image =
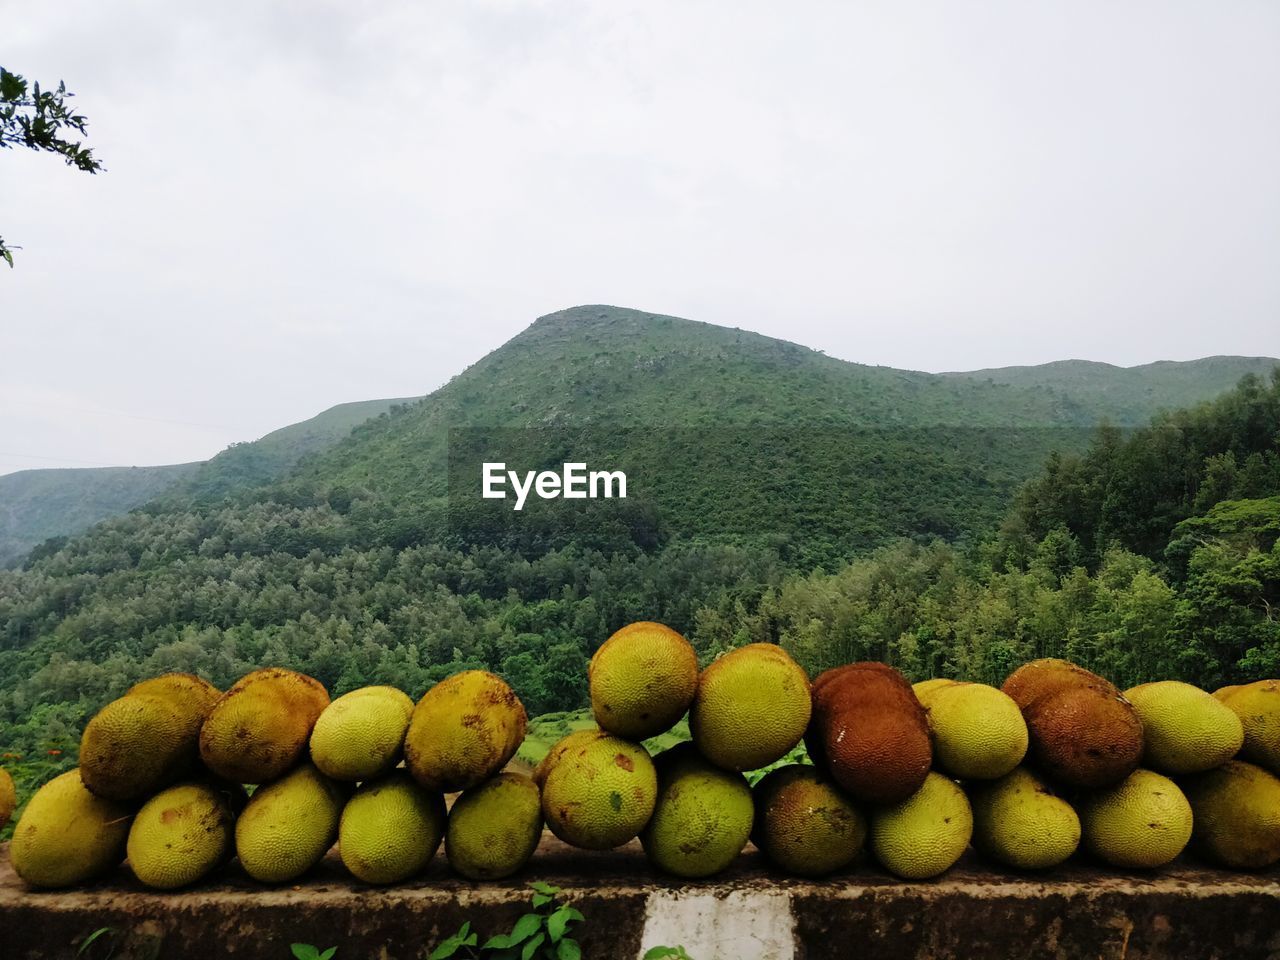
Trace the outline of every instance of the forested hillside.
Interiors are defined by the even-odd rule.
[[[1214,356],[1187,361],[1162,361],[1126,368],[1093,361],[1066,360],[1031,366],[1018,366],[949,373],[943,376],[986,381],[1031,389],[1086,404],[1098,420],[1105,419],[1116,425],[1136,425],[1163,411],[1191,407],[1231,389],[1246,375],[1253,374],[1266,379],[1280,360],[1263,357]]]
[[[306,455],[331,445],[350,433],[355,426],[398,405],[415,402],[411,399],[362,401],[337,405],[310,419],[275,430],[256,441],[234,444],[208,461],[145,467],[69,468],[20,471],[0,477],[0,569],[14,564],[44,540],[78,534],[101,520],[121,515],[162,495],[181,498],[219,496],[281,477]]]
[[[229,496],[163,501],[103,524],[0,579],[0,750],[31,751],[59,738],[69,748],[87,712],[144,674],[193,669],[221,685],[263,662],[305,669],[338,692],[369,682],[394,682],[419,694],[432,681],[466,666],[486,666],[508,677],[534,713],[582,704],[586,659],[613,629],[639,618],[664,620],[689,635],[703,658],[750,639],[780,640],[810,669],[871,655],[908,669],[998,680],[1009,664],[1029,656],[1062,651],[1127,681],[1159,673],[1210,682],[1275,668],[1275,537],[1277,381],[1248,380],[1227,397],[1131,434],[1085,429],[1089,413],[1014,387],[853,365],[753,334],[627,311],[584,307],[544,319],[422,402],[366,423],[333,449],[306,460],[287,479]],[[517,515],[499,500],[476,508],[477,454],[505,450],[526,470],[574,456],[634,472],[634,498],[557,504]],[[1061,451],[1005,518],[1010,497],[1054,449]]]
[[[200,463],[147,467],[120,467],[24,470],[0,477],[0,569],[14,564],[37,545],[48,539],[76,533],[107,517],[118,515],[157,497],[196,472]]]

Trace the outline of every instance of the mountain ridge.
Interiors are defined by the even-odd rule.
[[[446,495],[442,469],[426,486],[416,483],[425,464],[442,465],[446,432],[459,427],[550,428],[608,423],[644,427],[677,426],[697,432],[731,425],[742,428],[874,429],[952,427],[1090,427],[1101,420],[1136,426],[1161,409],[1189,405],[1228,389],[1241,375],[1280,363],[1263,358],[1210,357],[1195,361],[1158,361],[1127,369],[1094,361],[1066,360],[1043,365],[936,374],[843,360],[803,345],[743,329],[621,307],[587,304],[545,314],[425,397],[338,404],[310,419],[230,447],[207,462],[151,469],[149,485],[117,490],[109,504],[88,488],[89,510],[59,509],[61,526],[22,530],[16,516],[25,509],[45,521],[33,494],[6,499],[6,488],[28,482],[0,480],[0,564],[13,562],[46,537],[75,534],[95,522],[131,510],[158,497],[171,502],[220,499],[273,483],[379,486],[385,473],[401,495]],[[46,479],[94,481],[108,476],[70,471],[46,471]],[[369,445],[380,446],[376,472],[359,463]],[[750,385],[764,382],[774,393],[762,401]],[[381,416],[411,406],[410,430],[402,416]],[[523,377],[521,368],[533,364],[539,376]],[[173,470],[168,486],[155,479]],[[59,501],[68,504],[74,495],[67,489]],[[119,488],[130,474],[111,478]]]

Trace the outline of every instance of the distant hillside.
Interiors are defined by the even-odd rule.
[[[1159,411],[1191,407],[1231,389],[1248,373],[1265,378],[1280,364],[1280,359],[1261,357],[1214,356],[1190,361],[1162,361],[1126,368],[1098,362],[1081,360],[1064,360],[1033,366],[1020,366],[941,374],[946,377],[982,381],[1029,389],[1058,397],[1065,403],[1085,405],[1095,417],[1108,419],[1119,426],[1141,424]]]
[[[413,399],[388,399],[339,404],[308,420],[278,429],[256,441],[235,444],[206,462],[144,467],[73,468],[28,470],[0,476],[0,569],[13,564],[46,539],[76,534],[102,520],[122,514],[163,495],[217,497],[234,490],[257,485],[282,476],[304,456],[327,447],[344,437],[358,424]]]
[[[158,496],[198,471],[199,463],[146,467],[122,467],[27,470],[0,476],[0,568],[10,565],[46,539],[77,533],[105,518],[118,515]]]
[[[419,398],[395,398],[343,403],[330,408],[310,419],[278,429],[255,441],[233,444],[207,462],[183,485],[174,491],[178,495],[188,494],[203,498],[223,496],[237,490],[265,483],[283,476],[306,455],[326,449],[344,438],[358,425],[398,407],[415,403]]]

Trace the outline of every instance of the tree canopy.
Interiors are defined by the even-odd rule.
[[[11,149],[19,147],[60,155],[67,164],[87,173],[95,174],[105,169],[90,148],[85,147],[82,140],[72,138],[67,134],[87,135],[87,118],[73,112],[68,102],[73,96],[61,81],[55,89],[42,88],[38,82],[29,83],[23,76],[0,67],[0,147]],[[0,257],[13,267],[13,249],[0,236]]]

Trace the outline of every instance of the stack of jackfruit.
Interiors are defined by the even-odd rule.
[[[1153,868],[1172,861],[1190,841],[1207,859],[1226,867],[1254,870],[1280,862],[1280,681],[1267,680],[1210,693],[1168,680],[1120,691],[1101,677],[1063,660],[1036,660],[1014,671],[1001,688],[943,679],[912,684],[887,664],[855,662],[810,679],[786,652],[773,644],[752,644],[722,655],[701,671],[690,643],[664,625],[641,621],[619,630],[598,649],[587,671],[596,729],[573,732],[554,745],[530,776],[504,771],[526,734],[526,711],[512,688],[492,673],[469,670],[438,683],[417,702],[388,685],[361,688],[332,701],[319,681],[275,667],[249,673],[223,694],[192,674],[170,674],[140,683],[98,712],[83,732],[79,767],[49,782],[32,797],[15,829],[9,855],[18,874],[35,887],[61,888],[89,881],[126,861],[139,882],[156,889],[189,887],[234,858],[248,876],[265,883],[289,883],[313,868],[337,841],[340,860],[354,877],[371,884],[398,884],[421,873],[442,845],[452,870],[473,881],[507,877],[528,864],[546,827],[569,845],[603,851],[638,838],[654,867],[680,877],[708,877],[728,867],[751,840],[780,870],[804,876],[830,875],[869,851],[888,871],[910,880],[935,876],[951,867],[971,843],[990,860],[1026,871],[1059,865],[1083,845],[1096,859],[1125,868]],[[651,757],[643,742],[670,730],[687,714],[692,739]],[[14,808],[13,782],[0,770],[0,826]],[[782,762],[803,740],[811,762]],[[752,787],[745,774],[771,767]]]

